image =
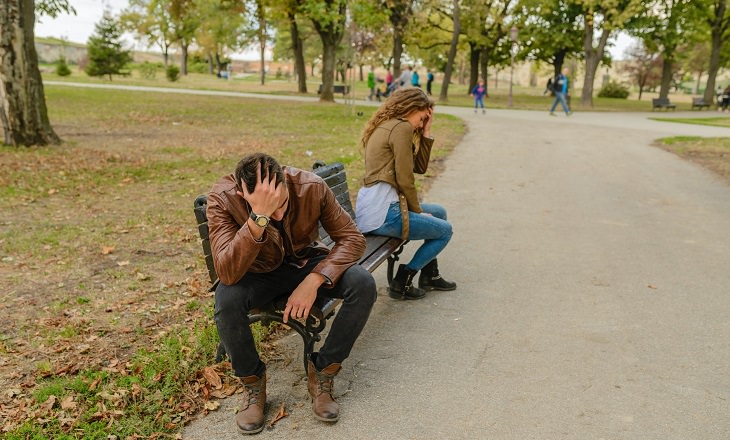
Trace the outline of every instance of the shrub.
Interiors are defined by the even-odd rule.
[[[180,71],[179,67],[175,65],[169,65],[166,69],[166,76],[169,81],[174,82],[178,80],[179,79]]]
[[[56,63],[56,74],[59,76],[63,77],[71,75],[71,71],[69,67],[65,58],[65,57],[61,56]]]
[[[626,86],[614,81],[610,81],[602,87],[598,94],[598,97],[618,98],[622,99],[626,99],[629,95],[629,90]]]
[[[147,61],[139,65],[139,70],[142,77],[147,79],[151,79],[155,78],[158,65],[155,63],[151,63]]]

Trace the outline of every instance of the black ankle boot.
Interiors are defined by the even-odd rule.
[[[425,292],[421,289],[412,285],[413,278],[418,271],[409,270],[405,265],[401,264],[389,287],[389,295],[391,298],[405,300],[415,300],[425,297]]]
[[[456,289],[456,283],[447,281],[442,278],[439,273],[437,260],[435,258],[425,266],[421,271],[419,278],[418,284],[421,289],[428,290],[450,291]]]

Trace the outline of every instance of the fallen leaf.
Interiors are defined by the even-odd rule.
[[[206,401],[204,405],[204,409],[210,411],[214,411],[220,408],[220,402],[216,401]]]
[[[213,368],[209,367],[205,367],[203,370],[203,375],[208,383],[216,389],[222,389],[222,384],[220,376],[216,372]]]
[[[277,413],[271,420],[268,424],[268,427],[271,428],[280,420],[288,416],[289,415],[286,411],[284,402],[282,402]]]
[[[107,255],[113,253],[115,249],[115,247],[111,246],[103,246],[102,249],[102,255]]]
[[[648,288],[653,289],[657,289],[657,287],[655,285],[651,284],[650,285],[649,283]]]
[[[68,396],[63,399],[62,399],[60,404],[62,409],[65,410],[71,410],[76,408],[77,404],[74,400],[74,396]]]

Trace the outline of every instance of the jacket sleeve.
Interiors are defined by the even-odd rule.
[[[417,150],[415,154],[414,161],[414,165],[413,172],[420,174],[424,174],[427,170],[430,159],[430,155],[434,141],[433,138],[427,138],[421,135],[420,140],[420,145]]]
[[[211,251],[216,272],[220,281],[226,285],[234,285],[241,279],[255,260],[267,237],[266,232],[262,241],[256,242],[248,229],[248,222],[241,226],[236,222],[226,206],[225,199],[216,193],[209,193],[206,213],[207,213]]]
[[[413,130],[408,122],[401,122],[392,129],[390,143],[393,150],[394,160],[395,178],[398,192],[405,196],[408,206],[408,210],[413,212],[420,213],[422,212],[418,198],[415,184],[414,167],[413,136]]]
[[[353,220],[337,201],[331,189],[322,181],[320,185],[322,189],[320,222],[323,228],[333,240],[335,244],[329,253],[312,271],[323,275],[332,283],[325,283],[325,287],[333,287],[347,269],[357,263],[363,257],[366,247],[366,240],[357,228]]]

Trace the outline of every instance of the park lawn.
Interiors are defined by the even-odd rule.
[[[703,125],[713,126],[726,127],[730,128],[730,116],[711,117],[707,117],[695,118],[650,118],[659,121],[684,123],[688,124]]]
[[[78,70],[76,66],[71,66],[73,74],[64,78],[54,74],[51,66],[46,66],[43,75],[44,81],[77,82],[95,84],[106,84],[131,85],[154,87],[193,89],[281,95],[302,96],[297,91],[297,83],[290,79],[268,76],[264,85],[260,85],[260,77],[254,74],[242,76],[235,76],[230,80],[222,79],[210,74],[191,73],[174,82],[167,81],[162,70],[158,71],[154,78],[143,78],[138,71],[133,69],[130,76],[115,76],[111,82],[106,78],[93,78]],[[574,96],[571,104],[574,111],[620,112],[640,112],[651,111],[650,94],[645,94],[642,101],[634,99],[622,99],[593,97],[593,108],[584,108],[579,104],[580,96],[578,91],[574,91]],[[544,87],[531,87],[515,86],[513,90],[513,109],[547,111],[552,104],[553,98],[543,94]],[[433,97],[438,105],[473,107],[473,99],[470,95],[467,85],[452,83],[449,87],[448,99],[444,101],[440,100],[441,83],[433,82]],[[495,84],[491,80],[488,86],[489,96],[484,100],[487,108],[509,109],[509,83],[504,81]],[[356,101],[365,101],[370,93],[365,81],[354,81],[354,96]],[[317,78],[310,77],[307,82],[308,96],[316,96],[321,81]],[[335,99],[339,102],[345,101],[341,95],[336,94]],[[680,107],[686,103],[678,102]],[[691,106],[687,103],[687,110]]]
[[[44,438],[142,438],[178,433],[193,414],[216,408],[210,398],[236,392],[225,365],[213,365],[217,337],[212,319],[212,296],[192,209],[195,196],[206,192],[220,176],[231,172],[244,153],[267,151],[285,163],[308,170],[315,160],[345,162],[353,196],[364,170],[358,140],[367,118],[374,108],[250,99],[65,87],[45,85],[50,121],[65,143],[52,148],[0,148],[0,202],[5,206],[0,216],[0,307],[5,318],[0,325],[0,384],[5,391],[0,398],[0,432],[7,439]],[[429,173],[418,181],[423,190],[443,166],[443,160],[466,133],[462,120],[441,114],[433,123],[437,140]],[[272,347],[264,337],[263,348]]]
[[[726,182],[730,183],[730,137],[716,138],[706,138],[690,136],[678,136],[658,140],[655,145],[659,147],[675,154],[682,158],[698,164],[708,169],[717,174]]]

